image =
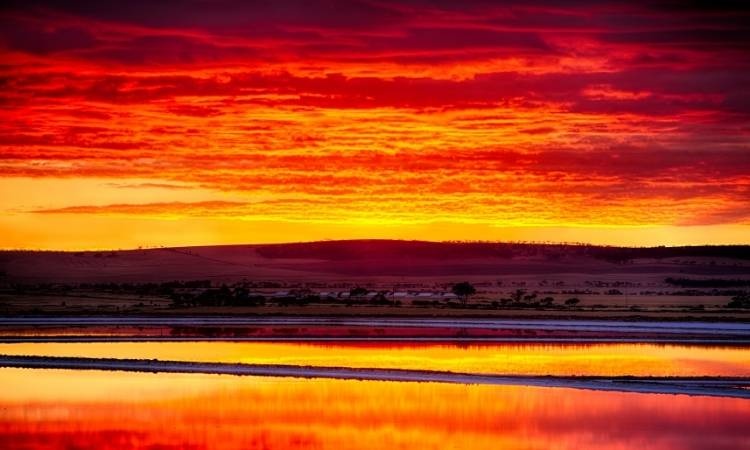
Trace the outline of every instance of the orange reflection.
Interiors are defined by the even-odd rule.
[[[453,448],[566,449],[635,448],[663,449],[740,448],[747,440],[747,424],[750,417],[750,402],[736,399],[586,391],[551,388],[328,380],[305,380],[205,375],[175,375],[51,370],[0,369],[0,382],[4,386],[38,386],[42,389],[4,389],[0,395],[0,447],[17,449],[68,448],[127,449],[133,448],[248,449],[436,449]]]
[[[178,360],[185,361],[351,367],[358,368],[391,368],[481,373],[536,375],[671,376],[750,376],[750,349],[738,347],[721,347],[643,344],[596,344],[574,345],[522,344],[465,345],[445,344],[404,345],[400,344],[327,344],[248,342],[111,342],[107,343],[32,343],[0,344],[0,354],[25,355]]]

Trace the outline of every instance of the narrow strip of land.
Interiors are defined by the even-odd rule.
[[[515,320],[484,318],[441,319],[437,318],[391,318],[385,319],[363,318],[314,317],[128,317],[113,316],[109,317],[18,317],[0,318],[0,326],[51,326],[55,325],[70,326],[145,326],[149,325],[178,326],[327,326],[378,327],[461,328],[531,329],[542,330],[554,330],[645,333],[652,332],[680,334],[699,334],[728,335],[750,337],[750,323],[663,321],[554,320]]]
[[[525,338],[504,337],[500,338],[488,337],[385,337],[379,336],[367,337],[345,336],[336,337],[304,336],[295,337],[289,336],[267,337],[258,336],[240,337],[206,337],[202,336],[188,337],[159,336],[155,335],[109,336],[62,335],[52,336],[0,336],[0,344],[27,343],[99,343],[122,342],[247,342],[338,343],[380,342],[385,343],[436,343],[499,344],[511,344],[515,343],[532,344],[673,344],[701,346],[737,346],[742,347],[750,345],[750,337],[713,339],[676,337],[670,338],[587,338],[583,337],[567,338],[552,337],[548,338],[529,337]]]
[[[333,367],[314,367],[310,366],[191,362],[158,360],[25,356],[0,355],[0,367],[40,369],[104,370],[111,371],[183,373],[281,377],[341,379],[384,381],[456,383],[463,384],[516,385],[643,393],[676,394],[742,398],[750,399],[750,378],[700,377],[602,377],[582,376],[576,377],[497,375],[418,370]]]

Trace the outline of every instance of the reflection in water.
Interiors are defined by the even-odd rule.
[[[550,388],[329,380],[306,380],[200,375],[13,369],[0,369],[0,384],[14,388],[0,390],[0,448],[26,449],[71,448],[124,449],[138,448],[169,449],[185,448],[196,449],[443,449],[447,448],[478,449],[622,449],[626,448],[671,449],[739,449],[750,440],[750,402],[744,400],[674,395],[632,394]]]
[[[480,373],[532,375],[671,376],[750,376],[750,348],[644,344],[588,344],[582,345],[560,344],[507,344],[473,345],[429,344],[410,345],[382,343],[361,345],[349,343],[332,344],[245,342],[114,342],[110,343],[26,343],[0,344],[0,354],[17,355],[68,356],[194,361],[351,367],[358,368],[391,368]]]

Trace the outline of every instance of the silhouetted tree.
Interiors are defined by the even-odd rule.
[[[468,282],[462,282],[452,285],[452,292],[457,296],[458,296],[462,303],[465,305],[469,297],[475,294],[476,290],[474,286]]]
[[[519,304],[523,301],[526,291],[522,289],[517,289],[509,295],[511,299],[513,304]]]
[[[727,305],[727,307],[732,308],[750,308],[750,294],[744,293],[733,297]]]
[[[549,296],[540,300],[540,303],[544,306],[549,306],[553,304],[554,300],[554,298]]]
[[[369,292],[369,290],[365,288],[361,287],[357,286],[359,287],[355,287],[350,290],[349,295],[351,297],[362,297],[366,296]]]

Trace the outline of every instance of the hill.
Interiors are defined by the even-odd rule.
[[[302,243],[190,247],[97,252],[11,251],[0,252],[0,272],[6,282],[60,283],[83,282],[142,282],[176,280],[209,279],[220,281],[254,280],[326,282],[367,278],[463,278],[541,277],[568,276],[572,274],[615,275],[620,278],[645,277],[663,280],[665,276],[750,276],[750,246],[705,246],[637,248],[560,244],[400,241],[396,240],[351,240]]]

